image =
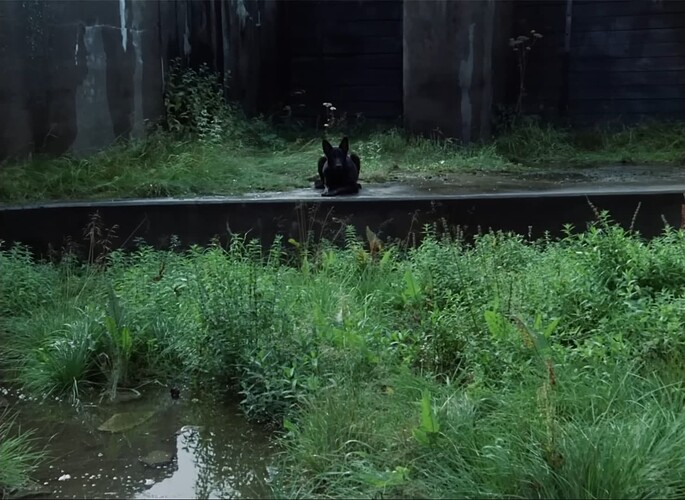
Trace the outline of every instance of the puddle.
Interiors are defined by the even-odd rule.
[[[140,399],[119,404],[83,405],[79,408],[55,401],[36,402],[10,398],[22,429],[34,429],[41,445],[46,444],[50,457],[33,476],[48,498],[133,498],[138,499],[161,498],[270,498],[271,492],[268,484],[272,469],[270,465],[274,450],[264,429],[246,422],[236,404],[227,402],[192,401],[188,399],[171,400],[168,392],[157,391]],[[143,413],[155,411],[153,416],[138,426],[125,432],[112,434],[99,431],[98,427],[116,413],[127,412]]]

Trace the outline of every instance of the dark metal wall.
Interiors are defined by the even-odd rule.
[[[512,37],[534,28],[545,36],[531,51],[527,75],[526,110],[552,118],[562,116],[579,125],[616,120],[631,122],[644,118],[685,119],[685,0],[573,0],[568,65],[564,66],[564,38],[566,27],[566,1],[518,0],[514,5]],[[515,85],[510,85],[509,102],[514,99]],[[511,66],[510,77],[515,82],[516,70]]]
[[[394,120],[402,116],[402,0],[335,0],[311,1],[294,0],[285,2],[288,31],[288,49],[289,73],[286,77],[290,105],[295,115],[301,117],[316,117],[322,114],[324,102],[331,102],[339,113],[344,112],[351,118],[361,112],[365,118]]]
[[[243,103],[249,114],[275,112],[287,104],[296,116],[322,119],[322,102],[330,102],[352,119],[360,112],[365,118],[394,120],[403,115],[403,0],[30,0],[0,2],[0,151],[0,159],[40,152],[59,154],[67,152],[86,153],[106,147],[119,137],[142,136],[146,123],[163,115],[162,89],[170,58],[183,55],[192,65],[206,62],[227,77],[229,95]],[[627,122],[642,118],[685,118],[685,0],[573,0],[571,30],[566,55],[566,0],[515,0],[511,12],[511,36],[537,30],[545,35],[531,52],[527,74],[526,110],[550,118],[564,117],[579,125],[617,119]],[[508,65],[507,77],[493,77],[508,89],[507,102],[514,103],[517,84],[513,53],[493,65],[493,73]]]

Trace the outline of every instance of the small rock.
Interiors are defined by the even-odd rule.
[[[71,476],[68,474],[64,474],[58,478],[58,481],[65,481],[71,479]]]
[[[168,465],[172,462],[174,457],[172,453],[167,451],[161,450],[156,450],[149,453],[144,457],[140,459],[142,463],[150,467],[155,467]]]
[[[42,486],[37,483],[29,481],[25,488],[19,489],[12,492],[7,496],[8,500],[15,500],[31,498],[37,498],[47,496],[51,494],[51,491],[42,487]],[[0,494],[2,494],[2,490],[0,488]]]
[[[156,413],[153,411],[145,411],[143,412],[131,412],[117,413],[104,423],[98,427],[98,430],[105,432],[117,433],[126,431],[138,426],[145,422]]]

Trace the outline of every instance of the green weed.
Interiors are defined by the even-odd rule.
[[[5,409],[0,414],[0,496],[4,497],[15,490],[26,486],[29,482],[30,476],[45,457],[45,453],[36,447],[32,432],[28,431],[21,432],[16,423],[16,417],[10,414],[9,410]]]

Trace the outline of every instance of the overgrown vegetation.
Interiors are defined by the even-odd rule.
[[[274,486],[277,497],[372,497],[681,498],[685,492],[685,420],[684,405],[685,319],[685,232],[669,229],[650,242],[609,223],[604,213],[590,230],[555,240],[528,241],[519,235],[483,234],[471,245],[426,227],[423,242],[414,248],[381,244],[369,230],[365,241],[347,227],[343,248],[305,238],[263,249],[256,242],[236,239],[226,249],[217,245],[180,251],[158,251],[142,244],[132,255],[113,250],[89,266],[66,257],[59,263],[36,263],[21,246],[0,249],[0,305],[4,368],[19,385],[35,394],[84,397],[90,390],[108,394],[155,378],[163,382],[182,378],[198,393],[241,392],[243,409],[250,418],[274,425],[284,452]]]
[[[311,186],[309,179],[316,175],[315,163],[321,152],[320,135],[324,134],[338,139],[344,133],[350,134],[352,147],[362,158],[362,178],[363,182],[409,181],[437,176],[454,176],[463,172],[506,170],[601,164],[680,164],[685,156],[685,123],[653,123],[617,128],[602,127],[583,132],[540,123],[533,118],[519,116],[500,131],[494,141],[482,145],[464,146],[436,135],[432,138],[409,137],[400,129],[379,130],[364,125],[363,120],[348,117],[331,103],[325,103],[325,127],[319,131],[304,128],[288,117],[278,123],[270,118],[246,119],[236,107],[225,103],[221,86],[206,66],[194,71],[175,64],[171,69],[165,95],[166,120],[145,139],[117,144],[88,158],[65,156],[60,158],[40,157],[0,166],[0,202],[18,203],[46,200],[242,194],[262,190],[284,190]]]

